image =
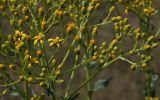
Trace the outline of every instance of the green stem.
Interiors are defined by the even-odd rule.
[[[75,70],[81,66],[82,64],[87,63],[91,60],[89,59],[90,60],[85,60],[83,61],[79,64],[65,72],[63,72],[65,73],[61,75],[63,76]]]
[[[70,47],[67,52],[64,58],[61,63],[58,67],[58,68],[62,68],[70,53],[73,46],[75,42],[75,40],[73,40]]]
[[[65,94],[65,98],[64,96],[65,99],[68,98],[69,90],[70,92],[72,82],[75,74],[75,70],[73,70],[71,74],[69,84]],[[75,59],[75,63],[73,68],[75,68],[78,62],[79,55],[76,55]]]
[[[17,81],[7,84],[1,85],[1,87],[6,87],[14,85],[20,82],[20,80],[17,80]]]
[[[114,59],[109,62],[106,63],[102,66],[103,67],[98,70],[93,74],[86,80],[79,86],[81,87],[79,87],[74,91],[70,94],[71,95],[69,96],[74,95],[82,88],[89,82],[94,78],[102,71],[104,70],[102,69],[108,68],[109,64],[110,65],[119,59],[119,57],[118,57]]]
[[[91,87],[91,83],[89,81],[87,84],[88,95],[87,96],[87,100],[92,100],[92,96]],[[89,65],[86,69],[86,80],[90,80],[89,79],[91,75],[91,71],[89,67]]]
[[[148,71],[147,73],[146,71],[147,83],[146,82],[147,90],[147,97],[152,97],[152,95],[150,94],[152,94],[151,81],[151,74],[149,70]],[[149,98],[149,100],[150,100],[150,99]]]
[[[56,100],[56,97],[53,90],[54,86],[54,83],[52,81],[50,84],[52,94],[51,92],[51,98],[52,100]]]
[[[152,92],[151,81],[152,75],[151,74],[151,70],[149,67],[148,69],[145,73],[147,78],[146,83],[147,91],[146,89],[147,93],[147,99],[150,100],[150,97],[152,97]],[[142,19],[147,23],[144,23],[144,27],[142,23],[141,26],[142,30],[143,30],[148,34],[146,38],[146,39],[150,36],[152,35],[150,29],[150,24],[151,26],[150,22],[150,18],[148,17],[147,16],[145,20],[145,16],[144,18],[140,19],[139,20],[141,23]],[[149,50],[145,53],[148,55],[152,54],[151,53],[151,50]],[[148,67],[152,65],[151,64],[149,61],[148,66]]]
[[[101,72],[103,70],[99,70],[91,76],[80,85],[80,87],[79,87],[74,91],[70,94],[73,95],[75,94],[82,88],[91,80]]]
[[[26,80],[24,86],[25,84],[24,88],[25,86],[25,100],[29,100],[29,89],[28,82]]]
[[[31,7],[28,7],[32,18],[33,18],[33,20],[35,27],[34,27],[36,31],[37,33],[38,31],[38,26],[36,20],[36,18],[33,13],[31,9],[29,8]],[[28,6],[29,6],[29,5],[28,4]]]
[[[118,58],[121,59],[123,61],[125,61],[133,65],[135,65],[137,64],[133,62],[128,59],[125,58],[121,56]]]
[[[111,23],[113,21],[107,21],[103,22],[92,26],[100,26]]]

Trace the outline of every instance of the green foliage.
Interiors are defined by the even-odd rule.
[[[93,91],[97,91],[102,90],[109,86],[109,84],[112,79],[113,78],[108,78],[110,79],[102,80],[98,80],[95,84],[93,90]]]
[[[153,88],[152,72],[154,73],[151,62],[154,59],[151,52],[155,48],[159,46],[159,38],[160,30],[152,23],[152,19],[158,12],[154,6],[154,0],[0,0],[0,20],[7,20],[7,26],[10,26],[10,31],[3,31],[0,25],[0,78],[0,86],[2,89],[0,96],[3,96],[7,94],[12,94],[8,96],[17,96],[17,94],[26,100],[38,100],[48,98],[52,100],[57,100],[62,97],[65,100],[75,100],[81,97],[80,89],[84,89],[87,94],[87,100],[92,100],[95,91],[103,89],[107,89],[112,78],[97,81],[94,86],[91,80],[108,68],[114,63],[120,60],[129,63],[130,67],[133,71],[137,70],[146,75],[146,82],[145,97],[148,99],[157,99],[156,92],[153,96],[154,89]],[[110,28],[115,30],[111,32],[106,32],[113,36],[109,41],[100,41],[101,38],[96,38],[103,35],[101,31]],[[81,71],[83,69],[84,79],[86,80],[78,80],[83,83],[75,83],[77,72]],[[134,16],[139,23],[136,28],[129,22],[133,19],[129,17],[130,14]],[[59,92],[59,85],[64,86],[63,93]],[[125,42],[131,41],[129,48],[127,43]],[[4,23],[0,23],[5,27]],[[15,90],[11,90],[12,86]]]

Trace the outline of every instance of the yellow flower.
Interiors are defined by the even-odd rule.
[[[8,66],[10,70],[11,68],[12,70],[15,69],[16,66],[14,64],[11,64]]]
[[[62,80],[56,80],[56,82],[62,84],[60,83],[64,83],[64,82],[63,78]]]
[[[24,43],[25,42],[20,41],[16,41],[15,44],[15,49],[18,51],[23,47]]]
[[[127,7],[126,6],[124,11],[127,16],[129,12],[129,8]]]
[[[2,5],[0,5],[0,10],[4,10],[4,6]]]
[[[37,56],[40,57],[43,55],[43,51],[42,50],[38,50],[37,52]]]
[[[45,10],[43,9],[45,8],[41,7],[38,9],[38,14],[41,15],[43,15]]]
[[[21,32],[18,30],[16,30],[14,35],[13,40],[15,41],[19,40],[18,41],[24,40],[29,36],[27,34],[21,31]]]
[[[33,64],[38,64],[39,62],[37,58],[33,58],[32,56],[29,56],[28,61],[27,67],[30,68],[31,68]]]
[[[38,64],[40,62],[36,59],[38,58],[33,58],[31,57],[29,62],[32,64]]]
[[[48,40],[49,43],[50,41],[49,46],[55,46],[59,47],[59,43],[63,41],[63,39],[59,37],[55,37],[57,38],[49,39]]]
[[[60,17],[63,15],[63,11],[58,9],[56,11],[55,9],[54,15]]]
[[[46,28],[46,25],[47,23],[45,19],[43,19],[43,21],[41,23],[41,28],[44,29]]]
[[[28,82],[31,83],[34,81],[32,76],[31,76],[28,78]]]
[[[35,41],[34,39],[34,45],[36,45],[39,41],[42,45],[44,43],[44,39],[45,35],[41,32],[36,36],[34,37]]]
[[[0,64],[0,69],[2,69],[6,66],[4,64]]]
[[[68,23],[66,31],[68,33],[72,31],[75,27],[76,26],[75,23],[71,22],[69,23]]]
[[[25,5],[22,9],[22,13],[25,14],[29,12],[29,10]]]
[[[149,6],[150,7],[148,7],[144,9],[144,13],[145,13],[149,16],[153,15],[156,11],[154,8]]]

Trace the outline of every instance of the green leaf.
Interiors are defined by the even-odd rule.
[[[15,96],[19,96],[19,93],[16,91],[12,91],[10,94],[10,95]]]
[[[93,90],[94,91],[96,91],[104,89],[108,86],[109,83],[112,79],[112,77],[108,78],[110,79],[102,80],[98,80],[95,84]]]
[[[89,62],[90,66],[90,67],[94,67],[94,64],[95,66],[97,62],[95,61],[91,61]]]

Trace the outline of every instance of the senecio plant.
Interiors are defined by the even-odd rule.
[[[159,30],[151,23],[151,19],[155,16],[158,11],[153,5],[154,0],[0,0],[0,17],[8,21],[8,26],[10,26],[10,32],[3,34],[4,31],[1,31],[0,42],[0,95],[1,97],[6,95],[13,96],[17,95],[25,100],[43,100],[47,98],[47,100],[75,100],[81,97],[80,89],[85,89],[87,94],[86,100],[92,100],[94,92],[105,87],[109,80],[100,80],[94,83],[90,81],[114,63],[120,60],[129,63],[132,71],[138,70],[146,75],[146,88],[142,92],[144,91],[144,100],[159,100],[156,93],[154,84],[158,79],[158,75],[154,72],[150,63],[152,59],[151,51],[159,45]],[[100,33],[97,29],[108,27],[107,24],[113,27],[114,31],[109,33],[115,37],[110,41],[99,41],[97,37]],[[75,84],[74,80],[77,79],[76,74],[79,70],[83,70],[85,78],[80,81],[81,83]],[[133,15],[139,20],[139,25],[135,27],[129,23],[129,14]],[[64,85],[63,92],[58,95],[58,86]],[[100,9],[104,11],[103,16],[97,17],[100,11]],[[129,44],[129,48],[126,48],[126,42],[129,40],[133,42]],[[98,22],[94,20],[98,18]],[[66,63],[70,61],[70,65]]]

